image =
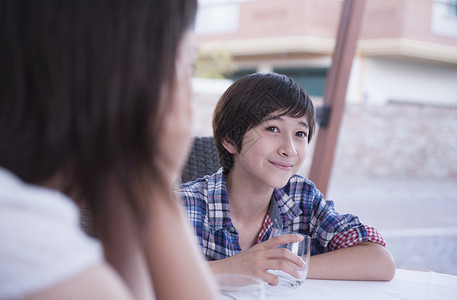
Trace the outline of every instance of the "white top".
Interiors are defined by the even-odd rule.
[[[49,288],[74,276],[92,266],[101,263],[103,259],[103,253],[101,245],[98,241],[87,236],[79,226],[79,211],[76,205],[67,197],[59,192],[41,187],[24,183],[13,174],[5,169],[0,168],[0,299],[14,299]]]

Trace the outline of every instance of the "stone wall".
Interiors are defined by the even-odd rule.
[[[346,176],[381,178],[423,178],[444,179],[457,178],[457,108],[436,107],[408,104],[388,104],[383,106],[367,106],[353,105],[347,106],[340,131],[334,164],[333,175],[337,177]]]

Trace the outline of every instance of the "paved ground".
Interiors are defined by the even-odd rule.
[[[349,212],[359,215],[362,221],[379,229],[396,261],[398,268],[415,269],[422,269],[457,275],[457,181],[453,180],[426,182],[419,180],[380,180],[358,179],[349,180],[332,178],[327,196],[328,199],[334,200],[338,212]]]

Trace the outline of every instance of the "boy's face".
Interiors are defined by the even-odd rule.
[[[274,188],[281,188],[285,185],[292,175],[296,174],[306,157],[308,149],[308,140],[309,128],[306,118],[296,118],[285,116],[280,116],[277,112],[266,117],[264,121],[246,132],[243,138],[242,149],[240,153],[233,153],[235,158],[234,163],[233,170],[237,173],[236,176],[245,176],[245,180],[249,180],[257,185],[259,184]]]

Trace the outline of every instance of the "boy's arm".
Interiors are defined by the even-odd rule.
[[[318,246],[322,247],[322,254],[311,256],[308,277],[319,279],[354,280],[380,280],[384,281],[391,280],[395,274],[395,262],[389,251],[385,247],[384,241],[375,228],[362,224],[356,216],[349,214],[342,215],[336,212],[332,201],[328,201],[324,199],[322,194],[316,190],[313,200],[313,209],[310,217],[311,231],[310,235],[317,236]]]
[[[309,269],[308,278],[321,279],[352,280],[374,280],[387,281],[392,280],[395,274],[395,263],[393,258],[389,251],[383,246],[379,244],[371,242],[362,242],[354,246],[324,253],[322,254],[311,256]]]

